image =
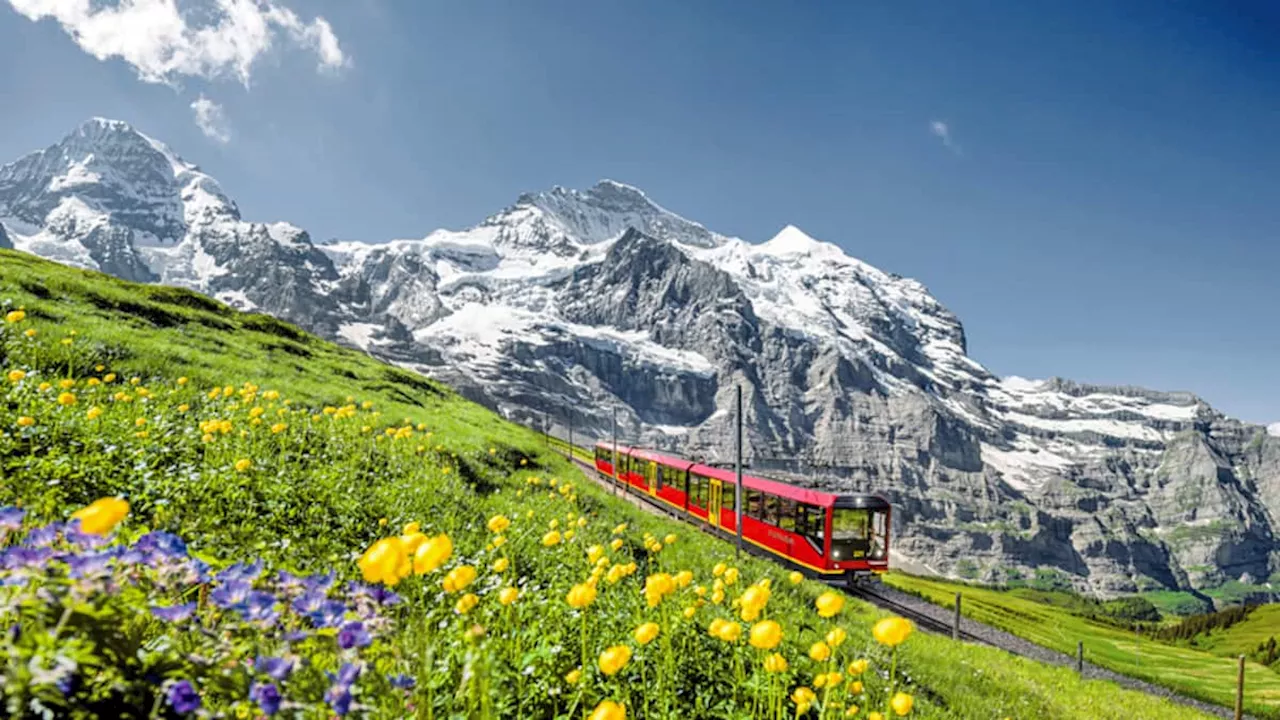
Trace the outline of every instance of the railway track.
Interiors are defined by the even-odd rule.
[[[829,583],[832,587],[843,590],[852,596],[910,620],[921,630],[944,635],[952,635],[953,611],[888,587],[871,585],[861,585],[851,588],[842,583]],[[968,618],[962,618],[957,636],[964,641],[988,646],[1042,663],[1076,668],[1077,658],[1044,647],[1007,632]],[[1105,680],[1186,706],[1216,717],[1234,718],[1233,712],[1228,708],[1181,695],[1165,687],[1117,673],[1086,661],[1080,671],[1084,678]],[[621,495],[634,505],[652,514],[679,519],[683,519],[632,493],[624,491]],[[570,454],[570,458],[585,474],[611,493],[617,489],[602,477],[593,464]],[[1246,713],[1246,720],[1257,720]]]

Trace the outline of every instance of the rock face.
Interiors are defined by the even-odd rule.
[[[966,354],[964,327],[920,283],[877,270],[790,226],[763,244],[725,237],[665,210],[635,188],[606,180],[584,192],[560,188],[521,196],[515,204],[466,231],[436,231],[419,240],[314,244],[306,232],[286,223],[248,223],[211,177],[123,123],[95,118],[55,145],[0,168],[0,244],[123,277],[195,288],[239,307],[272,313],[319,333],[451,383],[466,395],[524,423],[574,424],[578,436],[607,437],[615,412],[621,440],[721,461],[731,458],[735,386],[744,387],[747,457],[759,471],[828,487],[885,492],[895,502],[896,559],[941,573],[994,581],[1048,572],[1099,595],[1158,588],[1205,588],[1238,578],[1267,579],[1280,570],[1280,432],[1228,419],[1191,394],[996,377]]]

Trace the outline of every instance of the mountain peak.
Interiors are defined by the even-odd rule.
[[[789,224],[780,231],[770,240],[762,244],[761,249],[770,254],[782,256],[789,255],[832,255],[845,256],[844,252],[837,246],[831,243],[820,241],[810,236],[795,226]]]

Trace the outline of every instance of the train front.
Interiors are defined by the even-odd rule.
[[[850,583],[873,578],[877,574],[888,570],[889,551],[890,503],[880,495],[843,495],[837,497],[832,507],[829,558],[832,567],[846,572]]]

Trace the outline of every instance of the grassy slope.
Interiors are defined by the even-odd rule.
[[[1251,613],[1247,619],[1228,628],[1201,635],[1196,638],[1196,646],[1216,655],[1234,657],[1252,652],[1262,643],[1275,636],[1280,641],[1280,604],[1272,604],[1259,607]]]
[[[731,547],[671,521],[643,514],[579,477],[577,508],[592,520],[565,549],[548,551],[537,543],[548,516],[564,509],[558,498],[525,493],[529,474],[578,476],[536,433],[507,423],[430,381],[309,336],[270,318],[241,314],[193,293],[132,284],[0,250],[0,301],[28,309],[24,326],[38,329],[39,337],[0,362],[5,371],[20,366],[40,377],[89,377],[101,363],[124,378],[136,375],[154,393],[148,404],[107,403],[108,388],[77,386],[83,404],[63,409],[32,389],[0,392],[0,505],[18,502],[39,518],[56,519],[97,496],[126,492],[134,505],[129,523],[180,532],[202,556],[231,562],[251,553],[300,571],[337,570],[351,577],[354,556],[381,534],[379,518],[390,518],[391,527],[412,519],[453,536],[458,556],[486,566],[484,519],[499,511],[518,519],[506,548],[530,598],[514,607],[519,619],[510,629],[550,649],[525,655],[534,668],[526,694],[564,710],[547,696],[574,659],[555,655],[557,642],[574,648],[578,633],[559,599],[580,576],[581,554],[556,555],[609,539],[608,527],[628,521],[626,552],[643,562],[638,534],[680,532],[682,540],[661,553],[663,567],[691,569],[698,583],[710,584],[714,562],[733,559]],[[918,696],[913,718],[1036,718],[1113,717],[1176,719],[1203,717],[1192,710],[983,648],[917,633],[904,645],[900,670]],[[259,428],[202,445],[196,421],[235,406],[204,401],[206,389],[246,382],[278,390],[298,406],[342,405],[350,397],[373,402],[383,423],[407,418],[431,428],[399,450],[370,442],[355,427],[336,429],[305,414],[289,416],[291,428],[274,441]],[[805,681],[814,672],[803,651],[828,627],[810,609],[821,587],[809,582],[791,588],[776,565],[746,557],[738,563],[745,578],[774,577],[776,587],[769,611],[788,628],[784,650]],[[723,649],[701,629],[717,608],[709,605],[681,638],[683,683],[720,682],[712,691],[698,683],[700,712],[684,707],[680,716],[713,716],[715,697],[735,693]],[[404,625],[403,651],[411,655],[424,641],[449,641],[426,627],[459,627],[449,600],[408,583],[415,599]],[[637,593],[643,570],[620,595],[606,588],[592,633],[618,641],[646,615]],[[846,649],[882,662],[885,656],[869,638],[869,625],[880,613],[854,602],[841,618],[851,637]],[[480,607],[471,617],[503,628],[491,598],[504,579],[482,569]],[[421,687],[436,687],[458,677],[462,667],[446,651],[420,677]],[[497,668],[495,678],[507,703],[516,697],[514,668]],[[95,426],[83,420],[83,408],[101,398],[108,409]],[[592,674],[588,698],[592,704],[613,686]],[[229,468],[239,456],[254,459],[254,469],[239,474]],[[15,431],[18,414],[35,413],[38,425]],[[149,417],[145,439],[134,436],[137,415]],[[520,516],[527,507],[536,513],[529,526]],[[70,346],[57,341],[75,330]],[[626,682],[643,687],[634,673]],[[872,689],[883,682],[868,675]]]
[[[963,593],[962,610],[966,616],[995,626],[1055,650],[1074,655],[1078,641],[1084,641],[1086,657],[1089,661],[1112,670],[1170,687],[1188,695],[1225,705],[1233,704],[1237,669],[1235,661],[1199,650],[1154,642],[1127,631],[1080,617],[1062,608],[1031,601],[1008,592],[894,573],[886,581],[895,587],[919,594],[940,605],[952,605],[956,591]],[[1266,717],[1280,717],[1280,676],[1261,665],[1250,663],[1246,670],[1246,707],[1248,711]],[[1270,615],[1273,624],[1278,616]]]

